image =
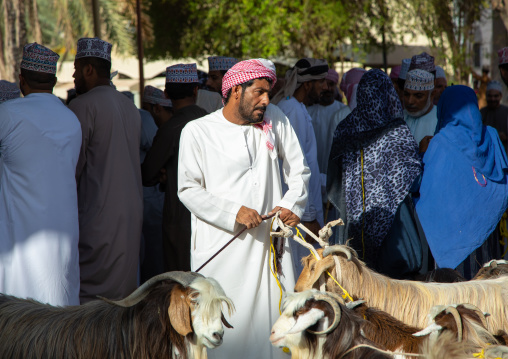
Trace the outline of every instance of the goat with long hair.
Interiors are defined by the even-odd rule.
[[[405,280],[396,280],[380,274],[370,269],[358,259],[356,252],[350,247],[342,245],[337,245],[318,250],[321,260],[317,260],[311,255],[303,259],[304,268],[294,288],[298,292],[314,288],[329,291],[343,295],[342,287],[353,297],[365,299],[371,307],[376,307],[387,312],[408,325],[423,328],[426,324],[426,317],[432,307],[436,305],[447,305],[453,303],[470,303],[491,314],[487,319],[488,325],[491,332],[508,328],[508,319],[506,309],[508,302],[508,275],[493,279],[451,283],[428,283]],[[327,271],[335,278],[342,288],[337,285],[334,280],[327,275]]]
[[[222,307],[225,303],[230,313],[235,309],[233,304],[216,281],[191,272],[168,272],[152,278],[126,298],[120,301],[100,300],[90,302],[80,306],[56,307],[30,300],[21,299],[5,295],[0,295],[0,357],[15,359],[58,358],[129,358],[186,359],[207,357],[206,348],[214,348],[222,344],[224,332],[223,324],[229,327],[222,313]]]
[[[273,325],[270,340],[274,346],[289,348],[293,359],[333,359],[337,358],[354,359],[366,358],[373,359],[381,359],[392,358],[392,356],[383,352],[371,341],[363,335],[362,330],[365,320],[342,304],[333,294],[311,290],[301,293],[288,294],[284,302],[284,310],[280,317]],[[370,347],[360,347],[365,344]]]

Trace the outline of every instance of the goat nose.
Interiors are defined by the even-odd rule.
[[[218,332],[214,332],[213,335],[214,339],[218,340],[222,340],[223,334],[223,333]]]

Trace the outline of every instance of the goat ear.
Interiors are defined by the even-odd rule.
[[[223,312],[221,315],[221,320],[225,327],[226,326],[228,328],[233,329],[233,326],[227,322],[227,320],[225,318]]]
[[[286,334],[291,334],[298,333],[304,331],[315,324],[320,320],[324,318],[326,314],[321,310],[316,308],[312,308],[304,314],[299,315],[294,326]]]
[[[187,294],[181,285],[176,285],[172,290],[170,298],[170,305],[168,309],[168,313],[170,320],[170,322],[174,329],[181,335],[185,337],[186,336],[193,331],[191,324],[190,308],[187,301]]]
[[[313,271],[311,272],[309,282],[312,287],[326,271],[334,267],[335,266],[335,262],[334,261],[333,256],[327,256],[316,262],[316,264]]]

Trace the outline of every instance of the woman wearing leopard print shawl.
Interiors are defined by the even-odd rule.
[[[419,270],[422,262],[422,250],[415,212],[410,193],[411,187],[422,171],[422,166],[416,143],[403,119],[402,106],[391,81],[385,73],[377,69],[373,69],[364,74],[358,86],[357,95],[357,107],[337,126],[330,156],[327,183],[327,190],[330,201],[336,208],[346,225],[339,229],[338,243],[349,243],[370,267],[393,277],[406,277]]]

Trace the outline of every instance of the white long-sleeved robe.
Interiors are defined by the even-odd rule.
[[[288,118],[299,140],[300,145],[311,172],[309,184],[309,197],[302,221],[311,221],[316,219],[322,225],[324,225],[322,186],[322,177],[319,168],[317,158],[317,148],[316,139],[312,125],[312,120],[304,104],[300,102],[293,97],[281,100],[277,105],[284,113]],[[296,275],[299,275],[303,268],[301,262],[301,258],[308,255],[308,250],[302,246],[292,246],[294,260],[293,264]],[[286,189],[283,184],[283,193]]]
[[[312,120],[312,125],[316,136],[317,154],[317,160],[321,175],[321,185],[323,200],[326,203],[326,176],[328,165],[329,156],[333,140],[333,136],[336,128],[341,119],[335,114],[342,109],[349,109],[348,106],[337,101],[334,101],[333,103],[327,106],[316,104],[307,108],[309,114]]]
[[[79,232],[77,194],[75,178],[75,170],[81,146],[81,128],[77,118],[56,96],[46,93],[34,93],[22,98],[8,101],[0,106],[0,292],[20,297],[31,298],[54,305],[79,305],[79,268],[78,245]]]
[[[417,144],[426,136],[433,136],[435,132],[438,120],[437,117],[437,107],[433,106],[432,110],[427,114],[417,118],[409,115],[405,109],[404,112],[404,118]]]
[[[241,126],[227,121],[220,110],[187,124],[181,133],[178,172],[178,197],[192,213],[191,266],[195,271],[244,227],[236,222],[236,215],[242,205],[257,210],[259,214],[267,214],[276,206],[287,208],[298,216],[302,216],[307,198],[307,185],[310,174],[296,136],[284,114],[275,105],[269,105],[265,114],[271,119],[275,143],[275,151],[271,157],[266,145],[266,138],[262,131],[249,125]],[[279,316],[279,289],[269,269],[269,241],[270,220],[266,220],[256,228],[247,230],[201,270],[201,274],[215,278],[235,304],[237,312],[229,319],[234,328],[226,331],[223,344],[219,348],[208,351],[209,358],[231,358],[254,359],[289,358],[281,349],[272,347],[269,340],[272,325]],[[285,291],[293,291],[295,280],[293,271],[290,247],[298,244],[286,242],[282,263],[282,286]],[[283,166],[289,188],[283,198],[279,171],[279,158],[283,160]]]

